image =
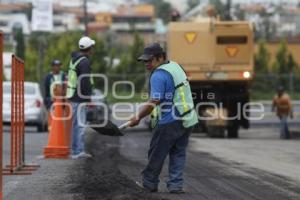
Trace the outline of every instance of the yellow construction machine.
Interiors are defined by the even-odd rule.
[[[227,136],[231,138],[238,138],[238,131],[240,127],[249,128],[249,86],[253,76],[253,28],[251,23],[247,21],[220,21],[213,18],[207,18],[202,20],[189,22],[171,22],[168,27],[167,44],[167,51],[169,59],[177,62],[182,65],[188,76],[191,86],[194,98],[195,107],[198,111],[199,115],[199,128],[206,132],[210,137],[224,137],[227,129]]]

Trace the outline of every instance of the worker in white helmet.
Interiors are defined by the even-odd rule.
[[[66,95],[72,106],[72,147],[72,158],[90,157],[92,156],[84,151],[84,134],[85,130],[84,127],[86,120],[86,109],[83,103],[90,102],[90,97],[92,93],[92,88],[93,82],[91,76],[91,64],[90,57],[92,53],[92,49],[96,42],[89,37],[85,36],[79,40],[79,52],[72,52],[72,57],[69,66],[68,75],[67,90]]]

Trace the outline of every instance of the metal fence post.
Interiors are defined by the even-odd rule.
[[[3,160],[2,162],[3,156],[3,133],[2,116],[3,92],[3,34],[0,30],[0,113],[1,111],[0,118],[0,168],[1,172],[0,179],[0,200],[4,199],[3,198],[3,191],[2,168]]]

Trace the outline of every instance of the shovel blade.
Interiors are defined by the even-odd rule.
[[[122,136],[124,135],[116,125],[109,120],[107,120],[107,122],[104,126],[98,127],[94,127],[92,126],[90,127],[98,133],[103,135],[114,136]],[[96,125],[101,123],[102,125],[103,121],[102,120],[102,124],[100,121],[99,123],[93,122],[92,124]]]

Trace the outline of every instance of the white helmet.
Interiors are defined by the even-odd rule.
[[[85,49],[89,48],[94,45],[95,45],[95,41],[90,38],[86,36],[82,37],[79,41],[79,48],[81,49]]]

